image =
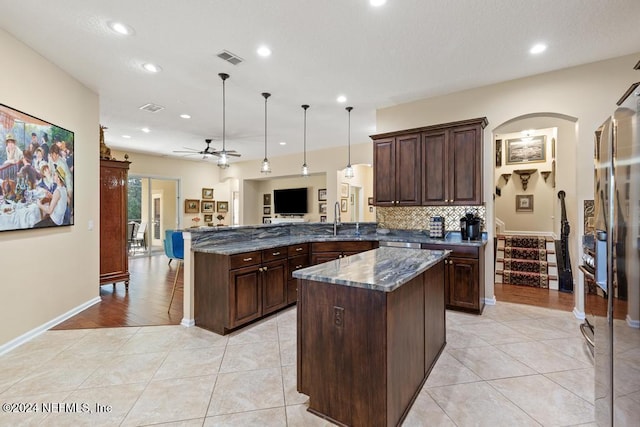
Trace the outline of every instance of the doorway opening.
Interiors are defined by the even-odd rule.
[[[556,246],[561,237],[561,203],[557,193],[562,190],[574,198],[576,185],[577,119],[556,113],[537,113],[513,118],[493,130],[493,147],[495,156],[493,160],[494,239],[495,295],[497,300],[525,303],[532,298],[538,300],[536,304],[553,308],[559,299],[573,302],[575,295],[559,293],[559,279],[563,261]],[[572,261],[581,227],[577,223],[576,200],[565,200],[567,217],[574,231],[569,242],[569,257]]]
[[[159,178],[136,175],[131,175],[128,180],[128,207],[129,239],[128,245],[130,257],[158,255],[164,252],[163,242],[165,230],[179,228],[179,179]]]

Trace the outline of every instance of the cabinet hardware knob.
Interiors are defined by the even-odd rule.
[[[298,265],[294,268],[298,269],[302,268],[302,265]]]
[[[304,249],[301,247],[294,249],[297,251],[301,251]]]
[[[267,271],[268,267],[264,266],[266,267],[263,267],[263,271]]]
[[[243,261],[247,262],[252,260],[254,258],[250,257],[248,258],[244,258]]]
[[[274,256],[280,255],[280,252],[275,252],[271,254]]]

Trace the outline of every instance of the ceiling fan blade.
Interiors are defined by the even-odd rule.
[[[241,154],[239,154],[227,151],[227,156],[236,157],[241,157]]]
[[[173,153],[180,153],[197,154],[202,154],[202,152],[200,151],[196,151],[178,150],[174,150]]]

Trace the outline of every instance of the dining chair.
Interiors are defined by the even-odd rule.
[[[147,224],[146,222],[141,222],[138,226],[136,231],[135,232],[135,236],[133,240],[134,246],[136,246],[142,248],[147,249],[146,245],[146,241],[145,237]]]
[[[181,231],[171,231],[170,238],[167,234],[167,239],[171,247],[171,252],[173,255],[173,259],[178,259],[178,267],[177,267],[174,279],[172,294],[168,310],[169,313],[174,298],[180,267],[183,262],[184,258],[184,240],[183,235]]]

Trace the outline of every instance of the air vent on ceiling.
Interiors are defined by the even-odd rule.
[[[236,55],[228,51],[224,50],[221,53],[217,54],[218,57],[234,65],[236,65],[244,61],[243,60],[243,59]]]
[[[151,103],[147,103],[147,104],[141,106],[139,109],[148,111],[154,113],[158,111],[163,110],[165,107],[155,104]]]

